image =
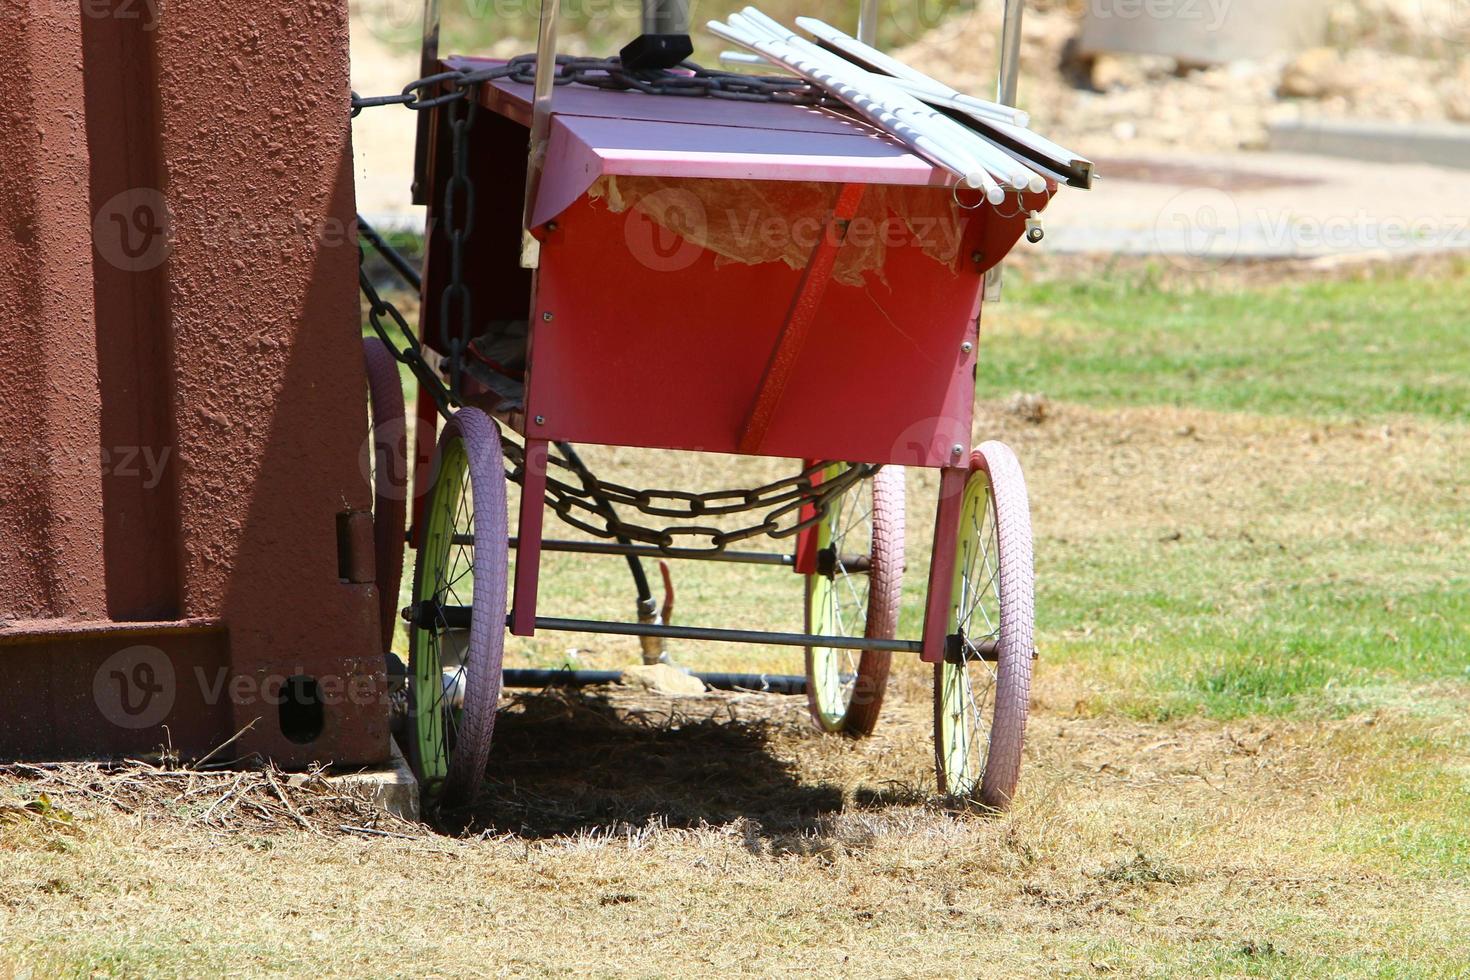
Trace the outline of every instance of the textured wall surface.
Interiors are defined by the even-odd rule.
[[[157,742],[163,725],[220,740],[253,723],[239,745],[289,762],[371,762],[387,755],[387,734],[373,585],[341,579],[339,535],[344,516],[371,509],[359,455],[366,435],[365,388],[358,323],[348,98],[346,3],[335,0],[254,4],[116,1],[69,6],[43,0],[6,0],[0,32],[0,85],[15,95],[0,112],[0,203],[0,419],[0,622],[0,657],[29,657],[27,690],[0,692],[0,717],[24,705],[31,725],[0,724],[0,754],[123,750]],[[276,702],[284,678],[317,680],[321,712],[287,715]],[[149,715],[138,706],[168,700],[172,711],[155,725],[117,725],[108,717],[115,687],[130,719]],[[115,661],[107,657],[139,646],[156,652]]]
[[[5,21],[0,22],[0,89],[7,93],[0,114],[0,335],[4,340],[0,368],[0,617],[51,617],[100,618],[106,614],[101,567],[102,529],[101,480],[96,462],[99,444],[99,399],[93,321],[88,161],[82,87],[82,36],[79,12],[60,17],[49,2],[7,0]]]

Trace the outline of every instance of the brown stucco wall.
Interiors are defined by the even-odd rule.
[[[174,729],[220,740],[253,721],[239,745],[290,763],[376,761],[388,746],[373,585],[339,580],[338,515],[369,510],[371,497],[358,458],[367,429],[356,289],[345,1],[317,0],[241,5],[215,1],[70,5],[27,0],[26,12],[0,32],[0,87],[22,94],[1,111],[0,346],[0,484],[0,620],[0,655],[29,657],[29,689],[0,692],[32,720],[22,727],[0,720],[0,754],[77,750],[76,729],[95,729],[97,754],[145,741],[158,730],[117,732],[87,713],[93,676],[110,645],[152,644],[177,666]],[[301,745],[284,737],[271,696],[284,676],[317,677],[328,691],[353,692],[326,705],[320,736]],[[221,661],[239,685],[226,711],[194,690],[196,667]],[[128,624],[117,636],[94,629],[78,640],[84,621]]]

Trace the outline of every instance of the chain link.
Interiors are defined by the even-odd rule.
[[[811,106],[836,106],[841,105],[820,87],[798,77],[760,76],[707,69],[692,62],[684,62],[679,69],[630,70],[623,67],[619,58],[598,58],[557,55],[553,81],[558,87],[574,83],[607,90],[638,91],[646,94],[682,97],[708,97],[742,101],[777,102]],[[534,84],[536,55],[524,54],[498,65],[472,71],[445,71],[410,82],[398,95],[362,97],[352,93],[352,116],[358,115],[364,108],[398,104],[412,110],[426,110],[464,100],[467,94],[483,83],[506,79],[525,84]]]
[[[450,248],[450,275],[439,302],[440,336],[443,350],[447,355],[450,374],[450,390],[458,401],[462,393],[462,371],[465,353],[474,335],[472,295],[465,278],[465,260],[467,241],[473,231],[475,212],[475,188],[469,172],[469,132],[473,125],[479,106],[475,99],[447,103],[444,108],[451,135],[451,173],[445,185],[442,208],[443,226]],[[457,324],[453,315],[457,310]]]
[[[545,503],[564,523],[595,536],[652,545],[669,554],[718,554],[730,545],[762,535],[780,539],[792,536],[819,524],[837,498],[878,471],[877,464],[846,465],[833,477],[818,480],[818,475],[837,464],[833,461],[818,461],[789,477],[756,488],[697,492],[655,489],[637,490],[597,478],[554,454],[548,454],[548,465],[574,472],[583,480],[579,487],[548,474]],[[523,447],[507,441],[503,449],[512,466],[507,475],[514,483],[523,484],[525,463]],[[626,507],[644,515],[681,521],[656,528],[619,519],[611,508]],[[737,528],[722,528],[691,521],[758,512],[760,520]]]
[[[448,417],[452,410],[451,394],[426,358],[415,332],[395,305],[381,296],[365,267],[365,252],[359,244],[359,279],[360,289],[368,304],[368,318],[371,326],[396,360],[408,366],[418,382],[434,399],[441,415]],[[387,319],[404,340],[401,348],[395,340]],[[381,248],[387,247],[375,241],[375,247]]]

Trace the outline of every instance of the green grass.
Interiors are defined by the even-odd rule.
[[[1339,716],[1402,700],[1405,692],[1430,683],[1470,683],[1470,575],[1467,571],[1470,446],[1470,278],[1460,270],[1433,281],[1386,272],[1365,280],[1206,289],[1164,282],[1147,270],[1082,281],[1008,281],[1007,302],[987,310],[981,397],[1042,391],[1066,412],[1089,411],[1102,433],[1003,420],[998,436],[1016,443],[1032,485],[1039,573],[1038,629],[1045,666],[1085,677],[1092,690],[1085,710],[1144,719]],[[737,567],[676,565],[682,623],[799,630],[796,584]],[[550,615],[627,616],[626,576],[617,564],[581,562],[546,558],[542,606]],[[922,619],[933,489],[930,474],[910,473],[909,564],[900,632],[917,636]],[[511,643],[512,654],[529,664],[561,664],[572,647],[612,665],[637,658],[633,641],[556,635]],[[716,650],[686,644],[684,662],[712,669],[798,670],[788,650]],[[613,475],[621,481],[674,486],[687,475],[653,452]],[[703,473],[712,485],[749,478],[738,462],[712,458]],[[1139,431],[1121,456],[1105,442],[1117,408],[1145,410],[1116,423],[1118,432]],[[1097,500],[1071,498],[1062,491],[1080,478],[1099,490]],[[1187,416],[1198,438],[1176,436],[1181,410],[1209,412]]]
[[[1136,492],[1110,493],[1093,521],[1057,513],[1048,486],[1059,479],[1043,425],[1029,454],[1035,461],[1033,500],[1038,531],[1039,629],[1047,659],[1086,673],[1101,689],[1090,710],[1161,719],[1197,714],[1226,719],[1255,715],[1345,714],[1397,699],[1418,685],[1446,681],[1470,684],[1470,579],[1466,571],[1470,423],[1470,279],[1463,264],[1432,280],[1386,272],[1361,280],[1207,288],[1167,282],[1147,269],[1080,281],[1008,281],[1008,303],[988,311],[981,395],[1041,391],[1061,406],[1143,409],[1118,422],[1119,434],[1144,425],[1158,428],[1101,475],[1098,487],[1135,484]],[[1113,453],[1106,430],[1098,445],[1058,448],[1090,456]],[[1170,441],[1168,427],[1188,418],[1188,426]]]
[[[1470,335],[1464,312],[1470,308],[1470,267],[1463,266],[1434,281],[1388,275],[1363,281],[1326,281],[1253,288],[1167,288],[1149,274],[1121,273],[1092,279],[1028,284],[1017,275],[1008,284],[1010,309],[998,311],[1004,323],[1014,313],[1029,319],[1026,332],[1005,332],[985,349],[982,389],[1003,393],[1013,390],[1043,391],[1055,398],[1113,405],[1188,405],[1211,409],[1333,418],[1405,414],[1470,422]]]

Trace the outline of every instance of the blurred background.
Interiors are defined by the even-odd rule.
[[[1050,225],[1042,251],[1160,254],[1194,258],[1336,256],[1470,247],[1465,169],[1470,160],[1470,2],[1456,0],[1034,0],[1026,4],[1019,99],[1037,131],[1095,160],[1105,180],[1093,194],[1062,194],[1048,214]],[[994,93],[1002,3],[920,0],[883,5],[878,44],[920,69],[974,95]],[[353,6],[353,77],[357,92],[391,92],[418,75],[421,0],[361,0]],[[407,113],[366,113],[355,122],[360,208],[390,225],[416,225],[407,196],[412,120]],[[444,0],[444,51],[509,56],[534,49],[537,0]],[[566,0],[561,48],[576,53],[610,55],[637,32],[638,0]],[[768,0],[760,8],[788,24],[799,14],[817,16],[855,33],[858,4],[828,0]],[[742,0],[693,0],[696,61],[715,66],[722,46],[698,26],[744,5]]]

